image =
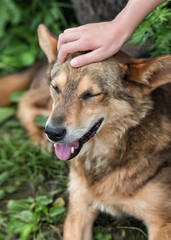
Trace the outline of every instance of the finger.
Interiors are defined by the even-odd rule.
[[[60,49],[58,53],[58,63],[61,64],[64,62],[68,54],[71,53],[82,51],[84,51],[85,50],[84,45],[80,44],[79,45],[79,41],[75,41],[71,42],[64,44],[60,47]]]
[[[75,41],[79,39],[79,36],[75,35],[77,34],[67,33],[63,33],[59,35],[57,49],[59,51],[62,45],[68,42],[70,42]]]
[[[80,27],[72,27],[74,28],[69,28],[64,30],[64,33],[68,33],[73,32],[79,30]]]
[[[72,67],[79,67],[84,66],[91,63],[96,62],[98,62],[103,60],[107,57],[105,56],[104,56],[100,48],[97,49],[90,52],[79,56],[72,59],[70,63]]]
[[[69,28],[64,30],[64,33],[74,32],[79,31],[83,29],[86,29],[88,25],[91,25],[89,24],[84,24],[86,25],[82,25],[77,27]]]

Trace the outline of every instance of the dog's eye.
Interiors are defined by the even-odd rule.
[[[89,92],[88,92],[84,94],[80,97],[84,100],[88,99],[94,96]]]
[[[57,93],[59,94],[60,92],[59,88],[57,86],[53,86],[52,84],[52,86]]]
[[[89,92],[88,92],[84,94],[80,97],[84,100],[86,100],[91,98],[94,97],[101,95],[101,93],[96,94],[92,94]]]

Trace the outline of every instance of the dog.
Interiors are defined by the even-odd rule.
[[[113,215],[128,214],[143,221],[147,226],[150,240],[171,240],[171,122],[170,99],[171,63],[171,56],[162,56],[151,60],[145,59],[136,60],[130,58],[121,52],[106,60],[75,69],[70,66],[70,59],[81,53],[70,54],[64,64],[58,66],[57,55],[57,40],[53,37],[45,26],[40,25],[38,30],[40,46],[46,55],[50,64],[49,79],[50,92],[53,99],[52,110],[46,125],[45,131],[48,139],[54,143],[56,156],[63,161],[70,160],[70,183],[69,190],[70,194],[69,209],[64,226],[64,240],[72,239],[77,240],[92,240],[92,225],[99,211],[101,210]]]
[[[93,63],[83,67],[74,69],[70,65],[70,59],[82,53],[69,54],[64,64],[59,65],[57,59],[57,38],[42,24],[38,27],[39,43],[48,60],[48,64],[40,62],[27,71],[36,72],[39,76],[39,84],[29,92],[20,105],[19,116],[21,120],[29,130],[31,135],[38,142],[43,139],[38,129],[30,130],[34,125],[31,119],[36,115],[46,115],[50,114],[45,129],[47,138],[54,144],[57,157],[63,161],[70,160],[69,209],[65,222],[63,240],[92,240],[92,225],[99,212],[103,211],[115,216],[130,215],[143,221],[147,227],[150,240],[171,240],[171,234],[171,120],[170,100],[171,86],[171,55],[163,56],[152,59],[134,59],[121,52],[101,62]],[[39,87],[43,89],[40,95],[46,97],[39,101]],[[28,116],[31,111],[31,118]]]
[[[10,105],[11,101],[10,97],[12,93],[20,91],[29,88],[28,90],[21,99],[18,106],[17,116],[22,124],[24,126],[32,140],[35,145],[41,146],[43,151],[45,148],[50,150],[51,147],[46,138],[44,133],[44,129],[42,129],[36,125],[35,121],[36,117],[41,116],[48,116],[51,110],[52,102],[49,91],[47,72],[48,64],[47,59],[45,56],[31,67],[21,72],[4,76],[0,78],[0,106],[5,106]]]

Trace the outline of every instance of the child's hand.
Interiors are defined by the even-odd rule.
[[[109,57],[118,52],[121,47],[131,36],[137,27],[144,18],[155,8],[167,0],[162,0],[148,1],[144,2],[144,0],[129,0],[126,6],[117,16],[114,20],[110,22],[96,23],[89,24],[75,28],[68,29],[64,31],[64,33],[59,36],[58,47],[58,61],[61,65],[65,60],[66,56],[70,53],[81,51],[86,51],[91,50],[90,52],[77,57],[71,60],[71,67],[79,67],[93,62],[97,62],[105,59]]]
[[[61,65],[65,60],[66,56],[70,53],[81,51],[86,51],[91,50],[90,52],[77,57],[71,60],[71,67],[79,67],[88,64],[92,62],[97,62],[109,57],[116,53],[125,42],[125,35],[124,30],[122,33],[122,29],[116,23],[112,21],[113,22],[93,23],[78,27],[65,30],[59,37],[58,46],[58,61]]]

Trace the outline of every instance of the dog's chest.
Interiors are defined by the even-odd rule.
[[[108,213],[114,216],[120,216],[124,214],[129,214],[128,207],[124,198],[119,194],[118,190],[118,185],[114,183],[112,179],[107,179],[104,181],[98,181],[99,183],[95,183],[92,185],[88,183],[87,178],[84,177],[85,172],[83,172],[80,167],[80,172],[76,171],[75,166],[73,168],[73,163],[72,166],[70,174],[70,186],[69,188],[70,192],[74,199],[80,207],[82,209],[84,208],[84,204],[90,206],[93,210],[99,210],[99,211]],[[120,189],[122,186],[119,187]]]
[[[79,156],[79,160],[77,161],[81,161],[83,170],[88,179],[90,179],[91,177],[92,183],[92,184],[96,181],[98,181],[106,175],[114,170],[120,161],[123,155],[122,155],[125,149],[125,144],[123,147],[121,143],[119,149],[115,148],[112,141],[106,143],[98,139],[97,138],[95,142],[91,141],[88,145],[87,143],[82,150],[82,151]],[[120,149],[123,148],[122,150]]]
[[[102,181],[102,184],[100,183],[89,189],[88,190],[90,194],[91,192],[93,204],[92,205],[95,210],[99,210],[99,211],[107,213],[113,216],[119,216],[127,214],[130,212],[128,208],[132,208],[131,205],[129,207],[126,200],[131,198],[129,197],[123,197],[123,196],[118,190],[118,185],[114,183]]]
[[[92,205],[92,207],[94,210],[98,210],[98,211],[107,213],[113,216],[120,216],[124,214],[124,213],[121,206],[114,204],[109,204],[101,202],[97,200],[95,200]]]
[[[106,195],[106,191],[105,190],[103,194],[100,190],[96,189],[96,191],[88,186],[87,183],[83,177],[78,177],[77,173],[75,171],[71,171],[70,176],[70,181],[69,190],[72,197],[77,203],[77,205],[81,208],[79,209],[84,209],[85,206],[91,206],[92,211],[96,210],[108,213],[114,216],[117,216],[122,214],[122,212],[121,207],[117,204],[118,200],[115,195],[116,194],[112,194],[112,196]]]

